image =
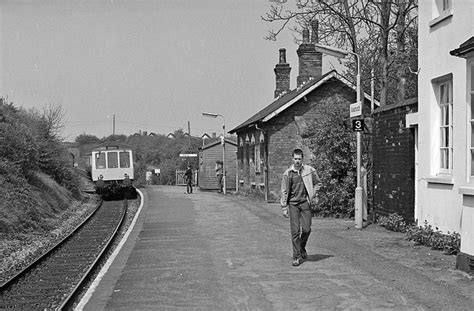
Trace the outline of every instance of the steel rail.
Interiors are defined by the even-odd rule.
[[[32,309],[41,308],[62,310],[71,306],[80,291],[82,285],[86,282],[117,235],[127,213],[127,202],[123,200],[119,202],[110,202],[106,206],[102,200],[92,213],[66,237],[15,276],[5,283],[0,292],[5,307],[27,307]],[[112,207],[122,204],[120,211]],[[73,262],[65,264],[71,258],[76,258]],[[36,290],[45,293],[39,296]],[[26,296],[22,293],[26,290]],[[92,244],[86,243],[90,240]],[[116,211],[110,214],[114,210]]]
[[[102,249],[94,261],[89,267],[81,279],[76,285],[69,295],[65,298],[58,309],[59,310],[65,310],[71,307],[74,302],[74,298],[78,295],[82,285],[86,283],[89,279],[92,273],[116,237],[118,232],[124,221],[126,213],[128,207],[128,203],[127,199],[123,199],[123,206],[122,215],[120,216],[120,220],[111,236]]]
[[[62,238],[59,242],[55,244],[51,247],[45,252],[41,254],[33,261],[20,271],[12,277],[7,280],[2,284],[0,286],[0,292],[1,292],[15,283],[18,279],[24,275],[34,267],[40,263],[51,254],[61,246],[79,231],[92,217],[102,205],[103,200],[101,199],[92,213],[85,218],[78,226],[66,236]]]

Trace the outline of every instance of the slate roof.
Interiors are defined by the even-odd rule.
[[[418,98],[416,97],[412,97],[414,98],[407,99],[403,101],[396,103],[397,104],[385,105],[385,106],[374,109],[373,114],[377,114],[378,113],[387,111],[402,107],[418,103]]]
[[[469,53],[474,51],[474,37],[472,37],[460,45],[459,48],[450,51],[450,54],[454,56],[463,57],[467,55]]]
[[[306,95],[330,79],[335,78],[356,91],[356,86],[354,85],[334,70],[333,70],[316,79],[312,79],[300,87],[282,95],[275,100],[270,104],[230,131],[228,133],[234,133],[242,129],[261,122],[266,122],[288,108]],[[370,96],[364,94],[366,98],[370,100]],[[374,103],[379,106],[378,102]]]
[[[219,144],[221,143],[221,140],[219,139],[217,140],[209,143],[198,148],[200,150],[204,150]],[[237,142],[233,140],[226,138],[225,140],[226,144],[231,144],[235,146],[237,146]]]

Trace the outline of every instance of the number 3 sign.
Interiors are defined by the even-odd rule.
[[[352,122],[352,127],[353,131],[363,131],[364,129],[364,120],[362,119],[353,119]]]

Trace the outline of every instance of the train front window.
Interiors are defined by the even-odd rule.
[[[120,167],[123,168],[129,168],[130,166],[130,156],[128,152],[127,151],[123,151],[119,153],[120,163]]]
[[[96,156],[96,169],[105,169],[106,167],[105,157],[105,153],[97,153]]]
[[[118,156],[117,152],[108,152],[107,154],[107,158],[108,168],[118,168]]]

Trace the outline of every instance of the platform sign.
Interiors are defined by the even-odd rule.
[[[183,157],[197,157],[197,154],[193,154],[195,153],[191,154],[181,154],[178,156]]]
[[[350,105],[350,118],[357,117],[362,115],[362,106],[360,101],[355,103],[354,103]]]
[[[353,131],[363,131],[364,129],[364,119],[353,119],[352,122],[352,127]]]

